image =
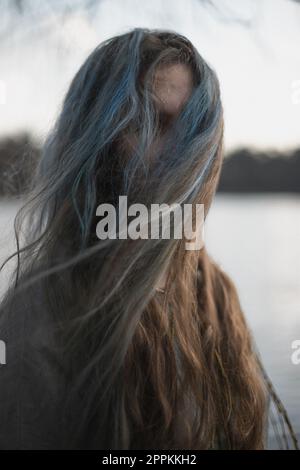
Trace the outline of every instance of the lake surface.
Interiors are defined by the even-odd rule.
[[[293,340],[300,340],[300,197],[292,195],[218,195],[213,204],[206,223],[205,240],[208,251],[221,266],[225,269],[235,282],[239,292],[241,303],[253,333],[267,371],[290,416],[299,439],[300,435],[300,365],[294,365],[291,360]],[[18,206],[18,202],[0,200],[0,262],[7,253],[11,251],[13,245],[12,222]],[[0,282],[0,296],[4,289],[8,271],[5,276],[1,273]],[[272,441],[272,447],[276,444]]]
[[[271,194],[269,195],[252,195],[218,196],[215,201],[208,216],[205,239],[208,250],[233,279],[238,289],[242,306],[252,331],[266,369],[291,418],[298,436],[300,438],[300,365],[294,365],[291,360],[292,349],[291,345],[294,340],[300,340],[300,196]]]

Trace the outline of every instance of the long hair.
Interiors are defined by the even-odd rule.
[[[186,38],[172,32],[136,29],[130,32],[105,41],[92,52],[75,76],[66,95],[60,116],[47,142],[35,176],[32,193],[16,220],[18,264],[15,279],[5,299],[8,303],[22,292],[28,292],[28,309],[35,309],[35,292],[43,292],[43,309],[47,310],[57,335],[62,361],[69,377],[70,394],[66,409],[72,406],[72,397],[79,393],[82,398],[82,407],[78,409],[77,436],[70,437],[66,445],[73,446],[88,429],[93,429],[90,446],[101,449],[156,448],[210,449],[222,447],[230,449],[260,449],[264,447],[267,406],[267,388],[233,284],[227,276],[209,257],[205,249],[198,251],[186,251],[182,239],[116,239],[98,240],[96,236],[96,208],[101,203],[110,203],[118,207],[118,195],[126,195],[129,203],[189,204],[202,203],[207,213],[218,183],[222,160],[223,117],[219,86],[216,75]],[[158,107],[152,88],[158,68],[181,63],[191,70],[193,81],[192,92],[177,115],[172,118]],[[158,281],[166,272],[167,278],[165,292],[158,294],[154,291]]]

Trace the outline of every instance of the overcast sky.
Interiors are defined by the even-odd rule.
[[[32,17],[30,25],[26,15],[10,25],[6,16],[0,16],[0,30],[6,31],[0,42],[0,135],[28,129],[36,136],[44,137],[53,123],[63,96],[73,75],[90,50],[101,41],[113,35],[137,26],[172,29],[186,35],[217,72],[220,80],[225,111],[225,135],[227,148],[239,146],[285,149],[300,145],[300,5],[288,0],[215,0],[216,8],[209,5],[204,6],[201,0],[152,0],[148,2],[137,0],[101,0],[92,15],[78,10],[61,20],[55,13],[55,1],[41,0],[37,1],[27,0],[27,6],[38,5],[43,7],[43,19]]]

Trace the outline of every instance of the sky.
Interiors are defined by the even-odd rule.
[[[75,8],[69,15],[59,15],[59,5],[73,2],[69,0],[24,0],[31,15],[18,16],[9,10],[10,2],[4,0],[8,10],[0,18],[0,136],[28,130],[36,137],[44,139],[54,123],[71,79],[90,51],[100,42],[116,34],[123,33],[134,27],[161,28],[174,30],[187,36],[194,44],[200,53],[217,72],[220,82],[225,114],[225,142],[227,149],[244,146],[265,149],[289,150],[300,145],[300,5],[290,0],[215,0],[213,4],[203,0],[153,0],[146,2],[139,0],[99,0],[92,12]]]

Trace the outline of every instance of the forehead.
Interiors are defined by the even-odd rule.
[[[193,89],[193,76],[191,68],[187,65],[178,63],[179,64],[169,64],[161,65],[154,74],[153,90],[159,111],[172,115],[174,115],[178,113],[188,99]]]

